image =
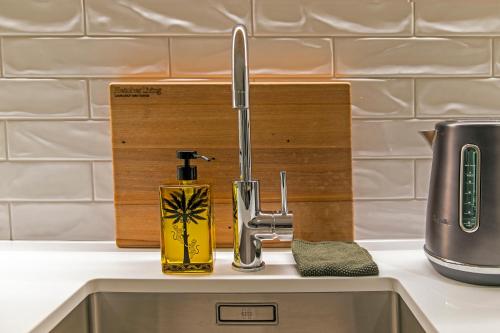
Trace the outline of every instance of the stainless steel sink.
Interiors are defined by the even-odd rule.
[[[110,292],[90,294],[51,331],[55,333],[68,332],[75,333],[182,332],[196,333],[221,332],[316,332],[364,332],[402,333],[425,332],[398,293],[388,291],[368,292],[300,293],[263,293],[259,294],[247,293],[242,294],[200,293],[156,293]]]

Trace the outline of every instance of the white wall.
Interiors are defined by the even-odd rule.
[[[423,236],[425,201],[431,152],[416,131],[431,128],[437,119],[469,117],[496,117],[500,115],[500,39],[500,0],[300,0],[83,0],[0,0],[0,239],[113,239],[114,234],[107,93],[107,83],[124,77],[164,79],[169,78],[201,78],[227,76],[230,70],[229,33],[235,23],[245,23],[251,31],[251,66],[253,75],[308,76],[346,80],[352,83],[353,103],[353,135],[357,238],[410,238]]]

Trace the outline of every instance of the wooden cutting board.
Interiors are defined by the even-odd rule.
[[[176,166],[181,162],[175,158],[176,150],[195,150],[204,155],[212,156],[217,159],[209,163],[197,160],[199,182],[212,184],[215,207],[216,240],[218,247],[232,247],[231,182],[239,177],[237,112],[231,108],[231,87],[229,83],[195,82],[123,83],[111,84],[110,93],[116,220],[116,240],[119,247],[159,247],[160,227],[158,188],[160,184],[175,182]],[[352,182],[351,167],[351,113],[349,84],[330,82],[262,82],[251,84],[250,103],[253,168],[253,178],[261,181],[261,200],[263,210],[277,210],[280,206],[279,170],[287,170],[289,207],[294,213],[295,237],[312,241],[327,240],[353,240]],[[276,246],[290,245],[277,242]]]

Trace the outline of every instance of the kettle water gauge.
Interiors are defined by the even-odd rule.
[[[462,230],[469,233],[475,232],[479,228],[480,186],[480,158],[481,156],[479,147],[473,144],[465,144],[461,150],[460,177],[460,218],[459,223]]]

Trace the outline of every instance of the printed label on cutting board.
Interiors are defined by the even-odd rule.
[[[162,88],[155,86],[139,86],[141,87],[133,86],[126,87],[122,86],[112,86],[112,96],[120,98],[139,98],[155,96],[160,96],[162,93]]]

